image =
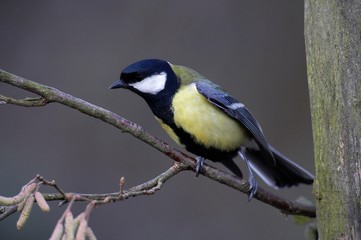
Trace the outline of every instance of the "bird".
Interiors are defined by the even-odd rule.
[[[212,82],[196,71],[184,66],[171,64],[167,61],[159,59],[146,59],[135,62],[121,70],[120,79],[114,82],[109,88],[114,89],[120,88],[129,90],[143,98],[150,108],[156,119],[169,136],[178,144],[183,146],[189,152],[196,156],[195,170],[197,175],[201,172],[205,159],[221,163],[235,175],[242,179],[243,175],[238,165],[233,161],[238,155],[245,162],[248,170],[249,184],[249,199],[253,198],[259,188],[254,172],[268,185],[274,188],[292,187],[301,184],[312,184],[314,179],[312,174],[285,156],[268,143],[258,122],[247,108],[219,86]]]

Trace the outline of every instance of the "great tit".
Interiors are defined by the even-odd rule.
[[[242,172],[233,160],[238,155],[244,160],[248,168],[250,186],[249,199],[253,197],[257,190],[258,185],[254,176],[253,171],[266,183],[274,188],[291,187],[300,183],[309,184],[313,183],[314,176],[310,173],[283,155],[268,143],[259,124],[247,108],[220,87],[213,83],[197,72],[187,67],[172,64],[166,61],[157,59],[149,59],[139,61],[128,66],[121,72],[120,79],[111,85],[111,89],[121,88],[128,89],[142,97],[147,103],[160,124],[172,139],[177,143],[184,146],[187,150],[197,156],[196,173],[200,171],[205,158],[215,162],[220,162],[237,176],[242,178]]]

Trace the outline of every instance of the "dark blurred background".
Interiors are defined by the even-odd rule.
[[[115,112],[128,119],[141,125],[153,134],[175,146],[158,125],[147,106],[138,96],[126,91],[108,89],[109,85],[118,78],[122,68],[135,61],[146,58],[160,58],[195,69],[224,88],[250,108],[261,124],[268,140],[291,159],[314,173],[312,141],[305,61],[303,27],[303,2],[283,0],[237,1],[73,1],[0,1],[0,68],[31,80],[49,85]],[[58,104],[51,104],[40,108],[27,108],[8,105],[0,105],[0,195],[9,196],[16,194],[25,183],[39,173],[49,180],[55,179],[65,191],[89,193],[117,192],[119,177],[125,176],[127,188],[152,178],[168,168],[172,162],[162,154],[144,143],[100,121]],[[126,201],[98,207],[91,215],[90,225],[99,239],[303,239],[304,227],[295,224],[292,217],[284,216],[275,209],[256,200],[247,203],[247,196],[203,177],[195,178],[194,172],[180,174],[169,181],[160,192],[152,196],[134,198]],[[50,213],[43,213],[35,206],[26,226],[20,231],[16,230],[17,213],[0,223],[0,239],[47,239],[65,208],[59,208],[52,202]],[[312,199],[312,189],[309,185],[297,188],[274,191],[286,198],[293,200],[302,195]],[[0,82],[0,94],[19,98],[33,95],[4,84]],[[84,210],[85,204],[77,203],[75,213]],[[40,191],[47,192],[54,189],[43,187]]]

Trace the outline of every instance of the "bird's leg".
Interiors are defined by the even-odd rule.
[[[199,156],[197,156],[196,159],[197,163],[196,161],[196,170],[195,168],[196,172],[196,177],[198,177],[202,166],[203,166],[205,159],[203,157]]]
[[[258,184],[256,179],[250,166],[249,162],[247,158],[246,158],[243,160],[247,163],[246,164],[249,171],[249,176],[250,190],[251,188],[248,199],[249,201],[253,198],[256,193],[258,189]]]
[[[249,178],[250,190],[248,198],[249,201],[253,198],[256,193],[258,189],[258,184],[256,179],[254,175],[248,159],[245,154],[244,155],[245,150],[243,147],[238,153],[240,156],[245,162],[249,172]]]

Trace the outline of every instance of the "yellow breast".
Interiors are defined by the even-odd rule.
[[[186,86],[182,86],[178,91],[178,93],[174,96],[172,104],[174,113],[174,121],[177,126],[182,128],[187,132],[192,135],[197,142],[207,147],[213,147],[219,150],[228,151],[234,150],[238,148],[246,142],[247,138],[245,130],[237,121],[231,118],[212,104],[197,91],[195,84],[191,84]]]

